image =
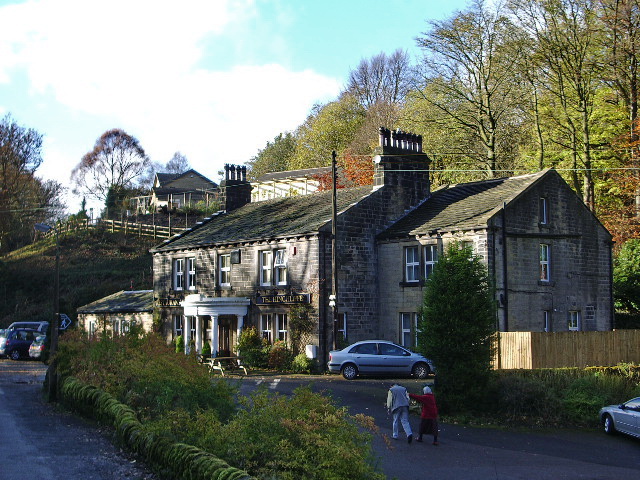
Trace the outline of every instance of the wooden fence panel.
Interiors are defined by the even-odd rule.
[[[640,363],[640,330],[617,330],[598,332],[499,332],[497,340],[496,357],[494,361],[494,367],[504,369],[520,369],[601,366],[611,366],[621,363]]]

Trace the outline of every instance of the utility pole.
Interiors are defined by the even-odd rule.
[[[333,349],[337,350],[338,345],[337,341],[338,331],[337,283],[338,279],[337,270],[337,244],[336,240],[337,230],[337,172],[336,153],[334,150],[332,153],[332,247],[331,251],[332,275],[332,292],[329,303],[332,308],[333,318]]]

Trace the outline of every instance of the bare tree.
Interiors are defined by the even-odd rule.
[[[0,122],[0,248],[4,251],[25,244],[31,239],[34,223],[45,220],[49,221],[61,215],[63,207],[60,200],[62,192],[61,185],[53,181],[43,182],[34,175],[41,162],[42,135],[33,129],[21,127],[8,114]]]
[[[379,103],[390,104],[397,104],[402,102],[414,84],[414,70],[410,63],[408,55],[405,51],[398,49],[390,55],[381,52],[369,59],[362,59],[356,69],[350,72],[349,79],[345,91],[355,96],[364,107],[368,108]]]
[[[191,168],[190,164],[186,156],[181,153],[182,152],[177,151],[170,160],[166,163],[165,168],[165,173],[170,173],[181,174],[185,172]]]
[[[467,130],[476,137],[484,149],[485,167],[489,175],[495,175],[498,165],[497,153],[502,124],[512,115],[523,95],[517,65],[519,43],[514,40],[513,26],[499,4],[492,9],[486,6],[484,0],[474,0],[466,11],[456,13],[453,17],[443,21],[431,21],[429,30],[416,40],[424,52],[423,79],[425,84],[430,86],[430,95],[423,98],[438,109],[446,122],[452,120],[460,128]]]
[[[75,185],[74,193],[81,193],[103,201],[107,198],[109,191],[114,189],[118,191],[131,188],[136,185],[137,180],[143,178],[150,165],[150,161],[138,140],[119,129],[113,129],[106,132],[97,140],[93,150],[84,155],[81,161],[72,171],[71,178]]]

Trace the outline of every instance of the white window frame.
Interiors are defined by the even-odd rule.
[[[196,257],[188,257],[187,260],[187,289],[191,291],[196,290]]]
[[[264,313],[266,314],[261,314],[260,319],[260,329],[261,337],[265,339],[270,343],[272,343],[273,337],[272,329],[273,323],[273,314],[269,313]]]
[[[282,248],[283,249],[277,249],[274,254],[274,267],[275,281],[276,285],[287,285],[287,278],[288,274],[287,269],[287,260],[286,249]]]
[[[219,275],[219,286],[231,286],[231,254],[219,254],[218,259],[219,269],[218,267]]]
[[[539,202],[539,223],[542,225],[547,225],[549,220],[548,215],[548,202],[546,197],[540,197]]]
[[[427,279],[432,272],[434,267],[438,260],[438,249],[437,245],[426,245],[424,248],[424,256],[425,260],[424,271],[424,278]]]
[[[184,258],[179,258],[174,260],[173,278],[174,282],[174,290],[179,291],[184,290]]]
[[[173,327],[175,336],[183,335],[183,317],[184,316],[175,314],[174,316],[173,314]]]
[[[286,343],[288,340],[288,317],[286,313],[276,313],[277,333],[277,339]]]
[[[571,331],[580,331],[581,324],[581,318],[580,311],[569,311],[568,326],[568,330]]]
[[[405,263],[405,281],[408,283],[415,283],[419,282],[420,268],[420,249],[416,246],[411,246],[409,247],[405,247],[404,251]],[[410,258],[409,252],[413,253]]]
[[[417,327],[417,312],[400,312],[400,341],[401,345],[407,348],[412,348],[416,346],[417,336],[416,337]]]
[[[260,251],[260,285],[264,286],[268,286],[272,285],[273,273],[273,252],[269,250]]]
[[[549,332],[551,331],[550,318],[550,313],[548,310],[544,310],[543,313],[543,331],[545,332]]]
[[[550,273],[550,268],[551,264],[550,257],[550,251],[551,249],[549,244],[540,244],[539,253],[539,280],[542,282],[550,282],[551,278]]]
[[[347,327],[347,313],[342,312],[344,313],[339,313],[339,317],[342,317],[340,322],[340,318],[338,321],[338,334],[342,334],[343,341],[347,341],[347,332],[348,334]]]

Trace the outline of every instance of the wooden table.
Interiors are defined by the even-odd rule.
[[[242,363],[241,357],[215,357],[204,360],[204,364],[208,365],[210,373],[220,372],[222,376],[225,376],[225,372],[227,374],[235,372],[243,372],[245,376],[248,374],[246,367]]]

